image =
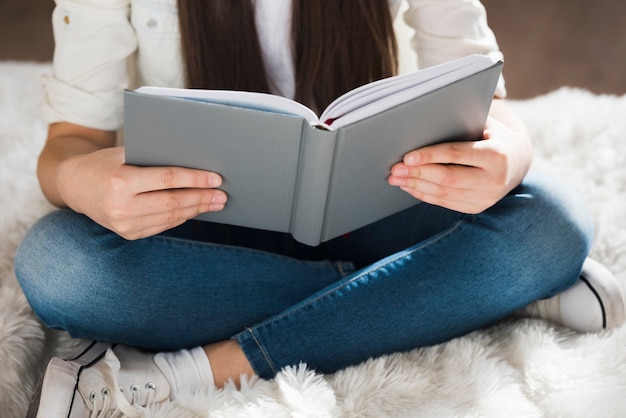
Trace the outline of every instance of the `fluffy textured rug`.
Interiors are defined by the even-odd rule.
[[[156,417],[327,417],[331,416],[354,417],[626,417],[626,327],[605,333],[582,336],[537,320],[512,318],[496,326],[441,345],[376,359],[329,376],[318,375],[303,366],[282,371],[274,381],[249,381],[239,390],[229,388],[193,394],[153,412]],[[22,417],[35,384],[50,355],[67,352],[75,343],[63,333],[44,330],[33,315],[17,285],[12,268],[12,262],[17,246],[28,227],[40,216],[51,209],[40,192],[34,174],[36,157],[45,137],[45,127],[38,109],[40,97],[38,77],[50,69],[46,64],[0,63],[0,310],[0,416]],[[574,184],[586,197],[595,215],[597,236],[592,255],[607,265],[626,284],[626,117],[626,97],[597,96],[581,90],[564,88],[543,97],[511,103],[529,126],[536,145],[536,166],[550,170]]]

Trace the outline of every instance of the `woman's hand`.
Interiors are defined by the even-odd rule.
[[[114,134],[66,124],[51,127],[48,141],[40,157],[38,171],[43,191],[51,202],[58,206],[66,206],[79,213],[83,213],[101,225],[130,240],[154,235],[179,225],[201,213],[223,209],[227,198],[224,192],[215,188],[221,185],[221,178],[217,173],[178,167],[138,167],[125,164],[124,147],[114,147]]]
[[[389,184],[398,186],[416,198],[428,203],[465,213],[477,214],[492,206],[520,183],[527,172],[532,158],[532,148],[525,129],[519,120],[505,108],[501,100],[494,101],[481,141],[476,141],[445,143],[430,146],[407,153],[402,161],[392,166]]]
[[[124,165],[124,147],[116,147],[99,150],[89,154],[73,157],[65,161],[59,170],[59,193],[67,204],[78,212],[86,214],[98,223],[110,229],[127,239],[137,239],[156,234],[179,225],[203,212],[216,211],[223,209],[227,197],[223,191],[214,189],[221,185],[221,177],[215,173],[178,167],[140,167]]]

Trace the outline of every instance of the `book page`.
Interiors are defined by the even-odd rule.
[[[331,103],[319,118],[312,110],[300,103],[284,97],[271,94],[241,91],[188,89],[144,86],[135,90],[137,93],[200,101],[254,110],[302,117],[314,126],[323,126],[327,129],[333,130],[373,115],[494,65],[494,59],[483,55],[471,55],[410,73],[378,80],[359,87],[342,95]]]
[[[491,66],[495,63],[493,59],[482,55],[472,55],[466,57],[410,73],[380,80],[364,85],[341,96],[330,104],[320,116],[320,120],[329,125],[332,130],[368,117],[429,92]]]
[[[303,117],[312,125],[318,124],[319,120],[316,114],[309,108],[293,100],[280,96],[263,93],[241,91],[188,89],[161,87],[144,86],[135,90],[137,93],[178,98],[190,100],[194,100],[255,110]]]

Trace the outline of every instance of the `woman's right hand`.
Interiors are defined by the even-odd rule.
[[[66,206],[89,217],[101,225],[130,240],[151,236],[177,226],[201,213],[222,210],[227,200],[226,193],[217,189],[221,184],[221,177],[214,172],[176,167],[141,167],[126,165],[124,161],[124,148],[104,146],[112,140],[108,134],[103,137],[59,136],[51,135],[40,158],[39,173],[44,191],[51,201],[58,206]],[[45,178],[45,172],[52,175]]]

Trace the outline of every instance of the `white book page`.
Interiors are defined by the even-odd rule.
[[[263,93],[239,91],[189,89],[145,86],[134,90],[138,93],[200,101],[262,111],[303,117],[312,125],[323,125],[330,131],[368,117],[451,83],[493,65],[495,61],[491,58],[483,55],[471,55],[459,59],[403,75],[383,79],[364,85],[344,94],[335,100],[327,107],[319,118],[311,109],[293,100],[281,96]]]
[[[439,88],[493,65],[495,61],[487,56],[477,55],[472,55],[463,58],[400,76],[380,80],[360,87],[340,97],[329,105],[320,118],[321,122],[331,120],[331,129],[335,129],[365,118]]]
[[[298,116],[304,117],[311,124],[318,124],[319,120],[316,114],[309,108],[293,100],[280,96],[263,93],[240,91],[188,89],[161,87],[145,86],[134,90],[138,93],[150,95],[162,96],[201,101],[255,110]]]

